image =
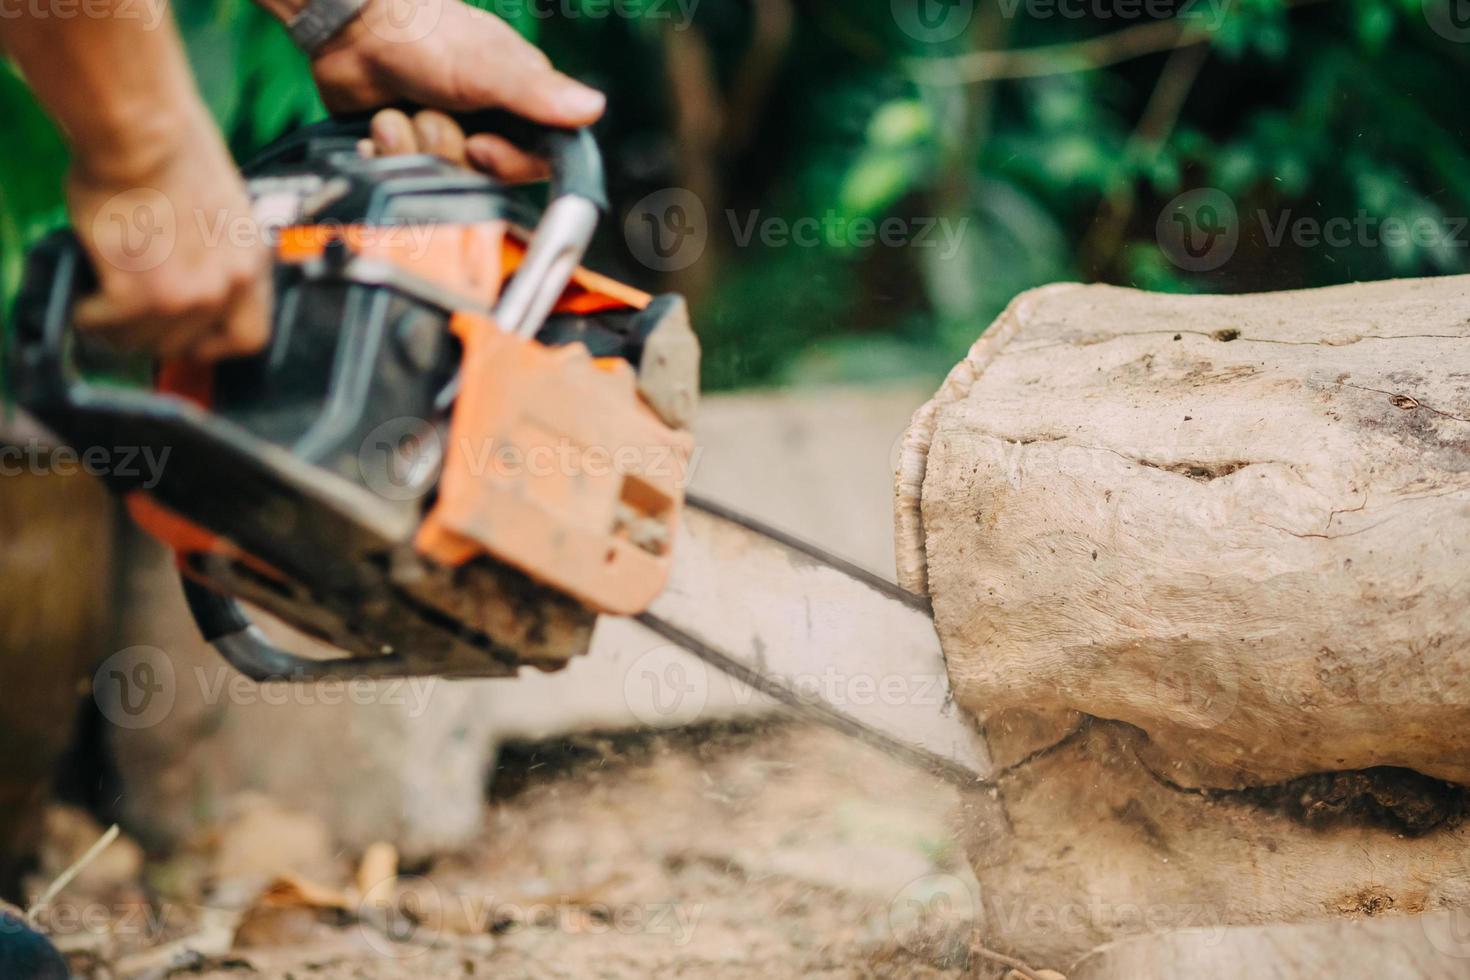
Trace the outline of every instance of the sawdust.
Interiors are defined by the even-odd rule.
[[[967,953],[978,903],[974,881],[949,827],[955,792],[837,735],[800,726],[777,725],[755,730],[726,728],[674,735],[607,738],[515,747],[505,752],[478,843],[463,853],[400,871],[397,905],[385,916],[298,914],[259,918],[226,956],[181,963],[188,975],[215,980],[404,980],[411,977],[605,978],[692,977],[731,980],[748,977],[945,978],[975,976]],[[148,869],[158,902],[167,903],[157,884],[169,880],[167,865]],[[342,855],[344,875],[358,856]]]

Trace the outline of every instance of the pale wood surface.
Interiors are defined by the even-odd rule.
[[[931,595],[959,701],[980,717],[1001,776],[993,793],[977,795],[962,817],[985,906],[987,944],[1066,973],[1095,945],[1183,929],[1366,919],[1470,908],[1470,833],[1453,817],[1415,838],[1352,807],[1340,819],[1306,824],[1299,776],[1388,765],[1470,784],[1470,276],[1252,296],[1161,296],[1103,286],[1056,285],[1019,296],[912,422],[899,458],[896,544],[901,581]],[[1388,972],[1317,969],[1331,938],[1294,965],[1265,965],[1285,949],[1271,934],[1251,953],[1201,953],[1173,940],[1118,948],[1082,977],[1461,976],[1438,960],[1405,959]],[[1453,789],[1400,801],[1455,807]]]
[[[1470,777],[1470,276],[1239,297],[1165,296],[1101,286],[1055,286],[1021,296],[916,420],[901,459],[899,565],[906,584],[930,592],[960,701],[986,719],[1012,708],[1046,712],[1060,731],[1073,710],[1128,722],[1150,733],[1150,759],[1190,784],[1247,785],[1319,771],[1395,765],[1466,783]]]

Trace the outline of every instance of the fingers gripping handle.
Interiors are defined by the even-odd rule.
[[[608,206],[603,159],[595,138],[589,128],[567,129],[544,126],[502,110],[487,109],[453,115],[467,135],[490,134],[501,136],[525,150],[547,160],[551,169],[551,198],[574,197],[590,201],[602,213]],[[282,160],[311,153],[313,146],[370,137],[372,113],[358,113],[326,120],[300,129],[278,140],[259,154],[245,169],[247,173]],[[419,110],[417,106],[398,106],[400,110],[410,114]]]
[[[524,149],[546,159],[552,170],[551,185],[553,198],[575,197],[590,201],[601,212],[606,212],[608,206],[603,159],[595,138],[589,128],[564,129],[539,125],[501,110],[484,110],[456,117],[467,134],[486,133],[502,136]]]
[[[503,110],[490,109],[458,114],[454,117],[467,134],[489,133],[501,136],[529,152],[545,158],[551,167],[551,199],[531,239],[521,267],[508,285],[495,310],[496,321],[504,330],[526,337],[535,336],[583,258],[600,216],[608,210],[603,160],[596,140],[589,128],[565,129],[540,125]],[[324,121],[298,131],[271,146],[246,171],[301,154],[311,154],[314,147],[369,137],[372,114],[357,114]],[[457,383],[450,383],[442,399],[449,402],[457,393]],[[417,107],[400,105],[400,110],[411,114]]]

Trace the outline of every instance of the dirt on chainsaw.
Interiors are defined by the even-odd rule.
[[[53,901],[55,908],[101,906],[109,911],[86,927],[51,928],[81,977],[154,980],[183,975],[220,980],[398,980],[411,977],[624,978],[953,978],[976,975],[967,950],[978,910],[977,889],[951,831],[956,791],[837,735],[800,724],[769,724],[662,735],[621,736],[510,746],[504,749],[475,845],[420,867],[397,866],[386,844],[366,856],[332,852],[326,830],[270,801],[169,859],[128,861],[123,840]],[[361,882],[367,866],[385,861],[392,883]],[[55,864],[87,835],[71,831],[72,842],[52,840]],[[270,869],[271,882],[249,881],[251,870]],[[242,887],[254,897],[222,911]]]

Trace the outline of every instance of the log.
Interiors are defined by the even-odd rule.
[[[1190,783],[1235,786],[1273,782],[1313,772],[1391,765],[1470,783],[1470,423],[1470,278],[1454,277],[1241,297],[1161,296],[1103,286],[1053,287],[1020,297],[921,416],[904,449],[906,473],[922,461],[922,492],[900,500],[900,555],[906,583],[931,593],[961,702],[986,719],[1012,708],[1064,717],[1075,711],[1128,722],[1148,732],[1158,764],[1190,763]]]
[[[1218,930],[1200,929],[1164,933],[1126,941],[1098,950],[1079,963],[1069,980],[1137,980],[1142,977],[1175,978],[1208,976],[1220,980],[1300,980],[1307,977],[1365,977],[1413,980],[1456,980],[1465,976],[1470,950],[1464,917],[1451,911],[1409,918],[1295,924]]]
[[[1371,786],[1356,793],[1329,784],[1291,783],[1247,793],[1186,791],[1138,761],[1147,738],[1139,730],[1110,721],[1087,721],[1067,739],[1002,772],[991,793],[974,794],[958,815],[965,847],[979,885],[983,945],[1072,977],[1077,962],[1098,946],[1151,934],[1318,921],[1413,917],[1426,913],[1470,909],[1470,832],[1462,822],[1464,795],[1398,789],[1421,806],[1421,823],[1412,827],[1377,805]],[[1163,972],[1136,975],[1214,980],[1233,973]]]
[[[1091,946],[1137,933],[1185,927],[1191,909],[1223,926],[1423,912],[1470,903],[1462,819],[1470,770],[1470,360],[1470,276],[1245,296],[1162,296],[1104,286],[1055,285],[1021,295],[988,331],[913,420],[898,457],[896,556],[902,583],[931,596],[958,701],[979,718],[1002,776],[964,816],[983,893],[1004,904],[1043,894],[1055,906],[1092,910],[1058,924],[1055,916],[992,915],[988,928],[994,947],[1062,970]],[[1156,907],[1163,920],[1146,926],[1132,911]]]

